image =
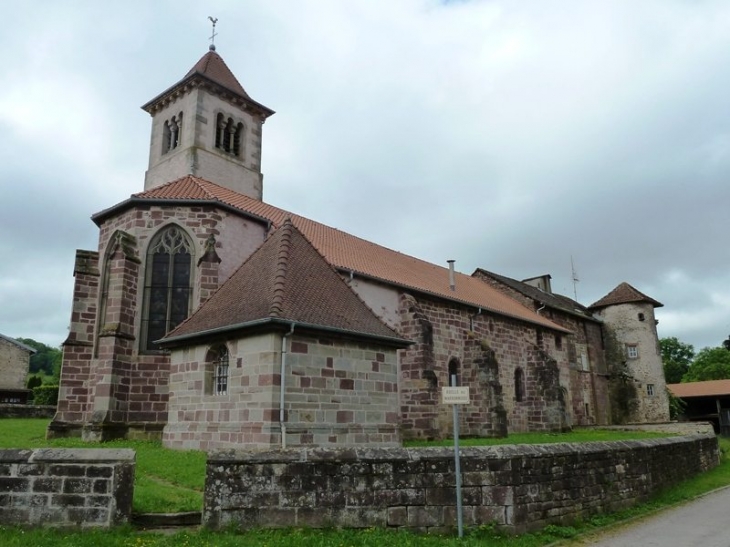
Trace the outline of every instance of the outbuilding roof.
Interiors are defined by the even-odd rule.
[[[667,384],[667,388],[677,397],[682,398],[702,397],[711,396],[730,396],[730,379],[719,380],[692,382],[673,384]]]
[[[37,353],[37,350],[10,337],[0,334],[0,339],[2,339],[32,354]]]

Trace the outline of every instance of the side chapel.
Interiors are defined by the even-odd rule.
[[[71,330],[65,342],[58,410],[48,429],[48,436],[81,436],[86,440],[156,437],[169,447],[196,448],[347,445],[396,446],[405,438],[445,438],[451,432],[451,409],[440,404],[441,387],[455,382],[471,387],[471,402],[460,414],[463,435],[504,436],[507,432],[567,430],[574,425],[609,424],[611,412],[603,333],[612,308],[625,304],[621,298],[597,303],[604,318],[536,283],[550,276],[520,282],[481,270],[470,276],[408,256],[263,202],[262,126],[273,111],[250,97],[213,46],[182,79],[143,106],[152,118],[149,163],[143,191],[91,217],[100,229],[97,251],[77,250]],[[644,368],[654,388],[651,421],[669,418],[661,369]],[[653,301],[638,292],[627,297],[653,327]],[[650,352],[651,332],[634,344]]]

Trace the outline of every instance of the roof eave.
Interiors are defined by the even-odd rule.
[[[268,226],[273,223],[268,219],[243,210],[216,199],[199,199],[177,198],[151,198],[131,197],[113,206],[92,215],[91,219],[99,228],[105,220],[110,217],[136,205],[181,205],[179,204],[191,205],[214,206]]]
[[[218,88],[223,91],[231,94],[239,100],[245,103],[260,114],[265,120],[276,112],[253,99],[227,87],[207,76],[198,72],[188,75],[140,107],[144,110],[152,115],[157,105],[170,97],[180,88],[193,83],[196,79],[200,79],[213,86]]]
[[[154,342],[161,347],[175,347],[191,340],[224,334],[269,325],[294,326],[310,330],[314,330],[334,333],[352,337],[374,340],[399,348],[405,348],[414,342],[403,338],[379,335],[335,327],[319,325],[288,319],[276,318],[264,318],[255,320],[177,336],[167,337]]]

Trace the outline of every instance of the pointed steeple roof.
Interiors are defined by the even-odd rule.
[[[250,98],[242,86],[230,70],[222,58],[216,51],[211,49],[194,65],[186,75],[184,79],[189,77],[195,74],[199,74],[222,86],[247,98]]]
[[[162,340],[162,347],[181,341],[222,332],[246,330],[270,325],[295,323],[304,328],[334,332],[362,338],[378,339],[400,347],[406,347],[409,343],[378,318],[295,226],[287,219],[201,307]]]
[[[664,307],[661,303],[644,294],[626,282],[623,282],[602,298],[588,307],[591,310],[608,307],[608,306],[636,302],[646,302],[651,304],[655,307]]]
[[[142,109],[151,114],[163,107],[177,96],[191,88],[202,87],[234,104],[239,104],[257,113],[265,119],[272,115],[274,111],[252,99],[228,67],[223,59],[214,49],[209,49],[187,73],[181,80],[142,106]]]

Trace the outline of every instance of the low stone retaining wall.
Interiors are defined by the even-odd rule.
[[[56,411],[56,406],[36,405],[14,404],[0,404],[0,418],[45,418],[52,419]]]
[[[107,527],[128,522],[131,516],[135,463],[135,452],[131,449],[43,449],[29,450],[8,449],[0,451],[0,524],[7,525],[65,527]]]
[[[448,532],[456,527],[454,457],[451,448],[405,448],[355,449],[295,449],[263,452],[221,451],[208,455],[203,524],[217,530],[234,524],[243,527],[395,527],[421,532]],[[567,523],[599,513],[610,512],[647,500],[656,491],[714,467],[720,462],[718,444],[715,435],[693,435],[683,437],[603,443],[529,445],[465,448],[461,450],[462,489],[465,527],[495,523],[507,531],[518,533],[538,529],[550,523]]]

